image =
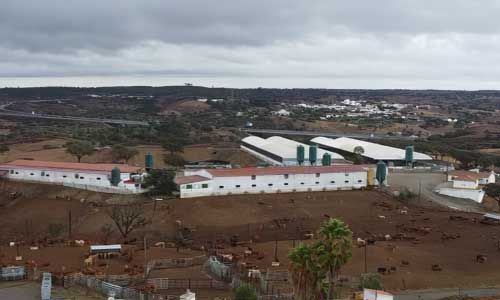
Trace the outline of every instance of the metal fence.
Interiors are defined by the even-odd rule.
[[[155,291],[177,289],[229,289],[230,287],[227,283],[220,281],[212,279],[180,279],[158,278],[153,279],[149,279],[147,284],[154,287]]]
[[[202,265],[206,262],[207,258],[205,255],[198,256],[187,258],[160,259],[152,260],[148,262],[147,267],[147,274],[149,274],[152,270],[161,269],[176,268],[180,268],[189,267],[197,265]]]
[[[141,293],[135,289],[124,287],[111,283],[102,280],[95,277],[85,275],[81,274],[72,274],[74,275],[64,276],[64,286],[69,286],[76,285],[91,289],[104,295],[109,295],[113,294],[118,298],[138,300],[141,299]]]

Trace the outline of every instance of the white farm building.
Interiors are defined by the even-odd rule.
[[[437,189],[437,192],[441,194],[457,198],[469,199],[482,204],[485,192],[482,188],[483,186],[491,183],[495,183],[495,172],[476,172],[472,171],[456,170],[448,173],[448,184]]]
[[[206,196],[214,196],[236,194],[248,194],[293,192],[324,191],[360,189],[372,185],[374,181],[368,174],[374,175],[373,166],[359,165],[332,165],[330,166],[302,167],[277,167],[255,168],[221,169],[207,169],[194,171],[186,170],[183,176],[176,177],[175,181],[179,186],[181,198],[186,198]]]
[[[405,165],[406,158],[406,150],[365,141],[346,137],[340,137],[335,139],[323,137],[318,137],[311,139],[312,143],[317,144],[320,148],[332,151],[336,151],[342,154],[348,155],[357,154],[367,159],[371,162],[384,161],[389,166],[400,166]],[[412,159],[414,162],[425,161],[430,161],[434,159],[426,154],[412,151]]]
[[[309,156],[310,150],[310,146],[296,141],[277,136],[273,136],[265,139],[255,136],[249,136],[241,140],[241,149],[272,165],[279,166],[295,166],[299,165],[297,157],[297,147],[302,145],[304,152],[304,165],[311,165]],[[321,149],[317,149],[317,155],[316,164],[321,164],[321,159],[325,153],[329,154],[333,163],[337,162],[341,162],[345,163],[344,157],[337,153]]]
[[[56,184],[72,187],[102,192],[115,193],[140,193],[144,192],[140,183],[142,176],[141,168],[123,164],[104,164],[74,163],[43,161],[29,160],[16,160],[2,165],[0,165],[0,176],[10,180],[14,180]]]

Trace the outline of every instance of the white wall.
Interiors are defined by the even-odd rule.
[[[196,183],[200,186],[191,185],[192,189],[187,189],[188,184],[180,186],[181,194],[181,198],[218,195],[241,194],[250,194],[265,193],[318,191],[331,190],[340,190],[359,189],[367,186],[367,172],[362,172],[340,173],[321,173],[318,178],[316,174],[289,174],[287,179],[284,175],[265,175],[257,176],[253,180],[251,176],[225,177],[217,177],[207,181]],[[208,184],[207,188],[202,188],[202,184]]]
[[[20,168],[11,168],[6,177],[11,180],[17,180],[39,182],[57,184],[79,188],[88,189],[91,188],[84,188],[89,186],[107,188],[127,190],[131,192],[142,192],[142,189],[134,184],[125,184],[124,181],[130,179],[130,173],[121,173],[121,181],[117,187],[112,186],[110,180],[110,174],[96,172],[92,172],[53,170],[44,170]]]
[[[438,193],[449,196],[459,198],[465,199],[469,199],[479,203],[482,203],[483,198],[485,193],[483,190],[471,189],[466,189],[446,188],[442,188],[438,190]]]
[[[478,187],[478,181],[467,181],[457,180],[453,180],[453,188],[468,189],[477,189]]]

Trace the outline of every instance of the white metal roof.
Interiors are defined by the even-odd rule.
[[[260,148],[266,151],[274,154],[281,157],[286,160],[296,159],[297,155],[297,146],[301,144],[304,148],[305,160],[309,160],[309,145],[305,144],[278,136],[273,136],[266,139],[261,138],[256,136],[250,136],[241,140],[244,142]],[[322,156],[326,153],[330,154],[332,159],[344,159],[344,157],[340,154],[318,148],[317,155],[318,160],[321,160]]]
[[[311,140],[311,142],[328,147],[330,147],[348,152],[354,153],[354,149],[359,146],[363,148],[364,153],[361,155],[376,160],[404,160],[406,151],[402,149],[392,147],[374,143],[364,141],[345,137],[342,137],[334,139],[323,137],[316,137]],[[432,160],[431,156],[418,152],[414,152],[414,160]]]
[[[91,245],[90,248],[91,251],[108,251],[117,250],[121,250],[121,245],[119,244],[113,244],[111,245]]]

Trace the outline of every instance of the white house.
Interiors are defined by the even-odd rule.
[[[443,187],[438,189],[438,193],[449,196],[453,197],[473,200],[476,202],[481,203],[484,197],[485,192],[480,186],[491,183],[495,183],[495,172],[487,173],[489,172],[470,171],[456,170],[448,173],[448,181],[452,185],[448,187]]]
[[[192,171],[186,169],[183,176],[176,177],[175,182],[180,186],[180,197],[184,198],[238,194],[278,193],[283,192],[296,192],[361,189],[368,186],[368,170],[372,166],[360,165],[332,165],[330,166],[300,167],[277,167],[255,168],[221,169],[208,169]]]
[[[102,192],[115,193],[140,193],[144,192],[140,183],[143,175],[140,167],[138,167],[122,164],[103,164],[75,163],[44,161],[30,160],[16,160],[14,161],[0,165],[0,176],[7,179],[64,185],[65,186]],[[118,169],[119,172],[114,171],[117,177],[115,181],[112,177],[113,169]]]

